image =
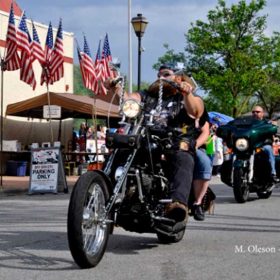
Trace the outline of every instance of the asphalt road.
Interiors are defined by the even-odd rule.
[[[198,222],[190,218],[185,237],[181,242],[170,245],[159,244],[155,235],[151,234],[138,234],[125,231],[119,228],[115,229],[114,233],[110,238],[107,250],[100,264],[95,268],[87,270],[82,270],[77,267],[70,254],[68,247],[66,229],[66,220],[69,194],[50,194],[29,196],[24,194],[0,195],[0,280],[54,280],[58,279],[69,280],[90,280],[112,279],[116,280],[133,279],[137,280],[184,279],[198,280],[213,279],[247,279],[263,279],[278,280],[280,276],[280,242],[279,238],[280,228],[280,189],[275,189],[270,199],[260,200],[253,194],[249,202],[242,204],[235,203],[231,189],[220,183],[219,178],[214,178],[210,184],[217,196],[214,215],[207,215],[205,222]]]

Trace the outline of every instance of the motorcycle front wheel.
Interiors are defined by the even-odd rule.
[[[74,260],[80,268],[90,268],[96,266],[102,258],[106,249],[111,226],[105,222],[105,209],[106,203],[109,199],[109,193],[108,188],[104,179],[98,172],[90,171],[80,176],[73,189],[70,199],[67,222],[67,230],[69,247]]]
[[[241,203],[243,203],[247,201],[249,197],[249,187],[244,180],[244,172],[242,168],[235,168],[233,172],[233,189],[234,195],[236,202]]]

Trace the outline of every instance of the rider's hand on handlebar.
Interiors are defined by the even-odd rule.
[[[193,92],[194,88],[193,89],[192,85],[185,81],[182,81],[181,76],[174,76],[174,82],[175,82],[179,85],[179,89],[182,94],[186,94],[187,95]]]
[[[111,89],[112,87],[112,85],[111,84],[113,79],[111,78],[109,78],[104,81],[104,85],[106,89]]]
[[[109,78],[105,80],[104,85],[107,90],[111,93],[117,93],[119,95],[121,94],[122,88],[121,84],[117,81],[116,83],[116,79]]]

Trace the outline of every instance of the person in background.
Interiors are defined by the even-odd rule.
[[[82,122],[80,125],[79,133],[79,137],[85,137],[86,138],[87,127],[85,122]]]
[[[102,126],[101,125],[97,125],[97,139],[102,139],[102,140],[106,138],[106,126],[105,128],[105,132],[104,134],[104,130]]]
[[[219,137],[216,135],[215,142],[215,152],[213,160],[213,170],[212,174],[215,176],[218,175],[218,176],[220,175],[220,171],[224,158],[224,152],[223,139]],[[216,134],[217,127],[218,126],[214,124],[212,127],[212,128],[215,133]]]
[[[213,129],[213,125],[211,123],[210,126],[210,135],[209,135],[207,140],[206,143],[206,153],[209,157],[211,161],[212,163],[214,158],[215,152],[215,143],[216,135]]]
[[[83,122],[80,124],[79,135],[79,147],[80,151],[85,151],[86,149],[86,141],[87,127],[85,122]]]
[[[277,179],[275,164],[275,158],[272,146],[273,145],[267,144],[262,147],[263,151],[267,154],[271,168],[271,181],[275,183],[277,183],[280,181],[278,177]],[[261,121],[262,120],[264,120],[264,108],[259,105],[257,105],[253,107],[252,112],[252,116],[253,118]]]
[[[193,181],[193,187],[194,201],[191,207],[191,212],[195,220],[202,221],[206,218],[202,207],[203,199],[206,194],[209,187],[209,181],[211,180],[212,170],[212,163],[205,150],[205,144],[208,138],[209,134],[209,122],[208,117],[206,122],[201,129],[201,132],[196,141],[196,148],[195,163]]]
[[[79,138],[75,130],[74,129],[73,127],[72,134],[72,141],[71,150],[73,151],[77,150],[78,138]]]
[[[92,126],[90,127],[89,127],[86,133],[86,137],[87,141],[89,139],[94,139],[94,127]]]
[[[280,146],[280,142],[279,137],[275,136],[273,140],[273,148],[274,154],[275,156],[279,155]]]

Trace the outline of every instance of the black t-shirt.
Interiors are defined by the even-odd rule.
[[[186,111],[182,94],[178,93],[174,95],[163,98],[161,108],[162,108],[160,116],[156,121],[156,125],[167,128],[165,129],[171,128],[177,130],[177,137],[188,138],[192,138],[197,139],[201,132],[201,129],[206,122],[209,121],[208,113],[205,108],[201,117],[197,120],[189,116]],[[158,104],[158,98],[150,97],[148,92],[144,91],[139,93],[140,94],[145,105],[145,110],[150,111],[156,108]]]

